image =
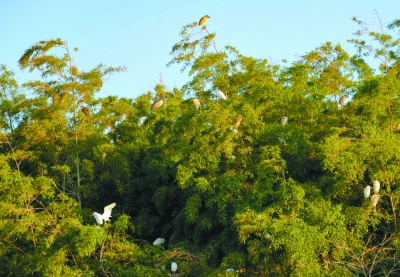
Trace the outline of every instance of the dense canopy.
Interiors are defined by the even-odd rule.
[[[328,42],[305,54],[292,63],[273,64],[266,60],[241,55],[233,46],[215,47],[216,34],[194,22],[183,27],[180,41],[173,46],[169,66],[180,66],[189,73],[190,81],[181,88],[169,89],[161,80],[152,91],[133,99],[112,96],[96,98],[106,78],[126,68],[100,65],[88,71],[80,71],[73,59],[74,50],[62,39],[42,40],[28,48],[19,60],[20,69],[40,72],[41,79],[19,84],[4,64],[0,68],[0,124],[1,128],[0,183],[0,276],[168,276],[172,271],[180,276],[392,276],[400,273],[400,237],[398,232],[400,199],[400,73],[399,20],[376,28],[353,18],[360,30],[351,41],[358,51],[352,57],[339,45]],[[111,219],[98,226],[92,213],[114,202]]]

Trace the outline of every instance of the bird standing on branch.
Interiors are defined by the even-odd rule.
[[[87,116],[89,117],[90,116],[90,112],[89,111],[86,107],[82,106],[80,106],[81,111]]]
[[[157,109],[161,106],[163,105],[164,101],[163,99],[156,101],[151,107],[151,109]]]
[[[203,16],[200,20],[198,24],[200,26],[204,25],[208,19],[209,18],[211,18],[207,15]]]

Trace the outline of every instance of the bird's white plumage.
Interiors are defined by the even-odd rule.
[[[138,125],[141,126],[142,126],[145,121],[147,118],[147,116],[142,116],[144,117],[140,117],[138,121]]]
[[[376,180],[374,180],[373,183],[373,188],[374,194],[378,194],[380,189],[380,182]]]
[[[370,186],[366,186],[364,189],[364,198],[369,198],[370,196],[371,187]]]
[[[201,106],[201,104],[199,100],[195,98],[193,100],[194,105],[196,110],[199,110]]]
[[[234,271],[234,269],[233,268],[230,268],[226,269],[226,272],[229,273],[233,273]]]
[[[96,222],[100,225],[104,224],[103,223],[103,221],[110,221],[111,214],[112,210],[116,205],[116,203],[113,203],[109,205],[105,207],[104,206],[104,210],[103,214],[100,214],[96,212],[93,213],[94,218],[95,216]]]
[[[172,262],[171,265],[171,270],[174,274],[177,270],[178,266],[176,262]]]
[[[99,213],[95,212],[93,214],[94,218],[95,216],[96,222],[100,225],[104,224],[103,223],[102,217]]]
[[[227,100],[227,96],[222,92],[223,91],[217,90],[217,95],[219,99]]]
[[[375,209],[377,204],[380,199],[380,195],[375,194],[371,196],[371,203],[374,209]]]
[[[280,119],[280,121],[279,121],[281,125],[286,125],[288,121],[288,119],[287,115],[284,114]]]
[[[163,238],[157,238],[153,243],[153,245],[160,245],[164,243],[165,241],[165,239]]]

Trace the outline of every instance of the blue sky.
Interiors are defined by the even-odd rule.
[[[121,97],[135,98],[144,92],[152,91],[162,72],[164,82],[169,88],[180,87],[189,80],[186,72],[181,73],[179,65],[165,66],[171,59],[169,53],[173,45],[180,40],[179,33],[184,25],[198,20],[206,14],[211,17],[206,24],[209,32],[217,32],[216,43],[218,49],[228,44],[234,47],[243,54],[257,58],[268,58],[275,62],[286,59],[290,62],[328,41],[341,44],[347,52],[354,53],[354,47],[346,42],[359,27],[350,19],[356,15],[361,21],[378,22],[374,9],[378,11],[382,21],[386,25],[395,19],[400,19],[400,0],[365,0],[359,1],[353,0],[290,0],[286,1],[270,0],[225,1],[209,0],[198,1],[106,0],[16,0],[1,0],[0,5],[0,23],[2,27],[0,39],[0,63],[5,64],[16,73],[16,77],[20,83],[38,78],[38,75],[23,72],[17,67],[17,62],[26,49],[40,40],[59,38],[66,40],[71,48],[78,47],[79,51],[72,54],[80,70],[88,70],[101,63],[111,66],[127,66],[127,72],[113,75],[108,79],[98,96],[117,95]]]

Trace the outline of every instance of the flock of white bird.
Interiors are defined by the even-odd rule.
[[[380,186],[380,182],[376,180],[374,180],[373,183],[373,189],[374,195],[371,196],[370,203],[371,203],[373,208],[376,209],[377,204],[380,199],[381,196],[379,194]],[[369,199],[371,194],[371,185],[370,187],[369,185],[364,188],[364,197],[365,199]]]

